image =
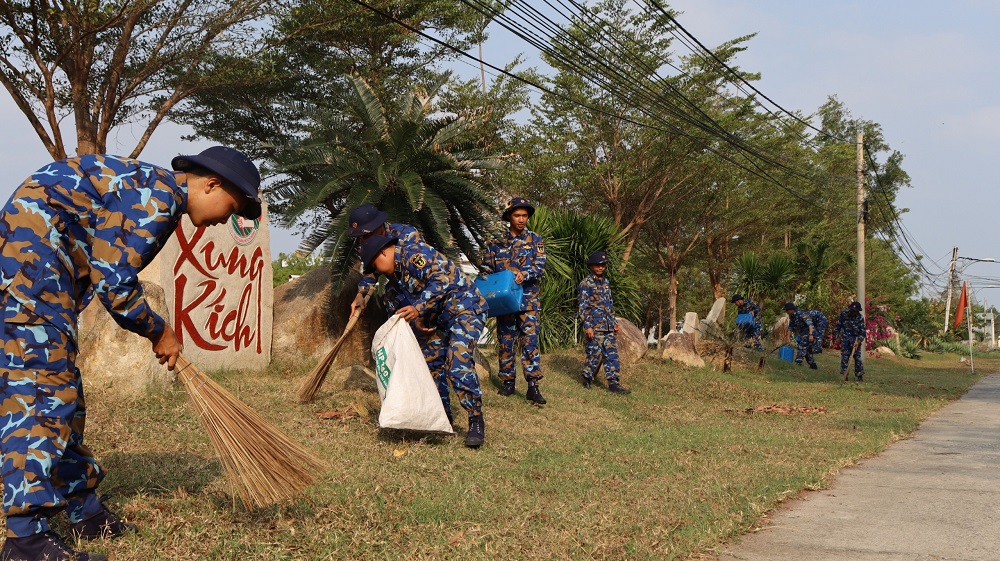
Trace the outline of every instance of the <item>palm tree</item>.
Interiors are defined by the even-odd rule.
[[[316,108],[318,122],[327,124],[314,130],[309,137],[276,149],[277,172],[284,174],[272,191],[279,223],[286,227],[299,226],[308,232],[299,249],[308,253],[318,250],[333,262],[335,284],[339,285],[343,275],[356,260],[355,241],[345,235],[350,210],[363,203],[371,203],[387,212],[390,221],[411,224],[420,230],[427,243],[455,258],[461,251],[475,261],[480,247],[488,239],[496,212],[490,186],[482,178],[482,172],[500,168],[501,158],[487,153],[477,139],[470,139],[469,129],[480,124],[485,115],[462,116],[435,112],[432,100],[448,78],[447,73],[425,91],[413,90],[393,106],[385,106],[372,87],[357,75],[349,78],[353,90],[346,111],[331,112],[324,118],[322,108]]]

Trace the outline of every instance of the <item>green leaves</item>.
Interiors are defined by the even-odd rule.
[[[356,261],[353,241],[344,236],[350,211],[361,203],[372,203],[387,212],[390,221],[410,224],[421,230],[426,242],[456,259],[460,251],[476,261],[476,252],[490,236],[489,218],[495,211],[491,187],[480,179],[481,170],[497,168],[500,160],[465,133],[477,122],[462,116],[431,117],[436,108],[430,103],[446,80],[439,80],[427,91],[414,90],[400,99],[396,105],[385,105],[370,85],[358,76],[350,77],[353,93],[347,106],[351,119],[320,127],[304,140],[291,142],[277,149],[277,171],[285,175],[273,193],[284,200],[280,219],[286,226],[304,220],[311,214],[316,217],[299,251],[310,253],[317,250],[334,262],[336,280]]]

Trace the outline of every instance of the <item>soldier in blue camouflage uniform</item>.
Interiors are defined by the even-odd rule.
[[[351,211],[349,215],[349,226],[346,232],[347,236],[363,241],[374,235],[398,238],[402,243],[423,243],[423,239],[418,230],[411,225],[392,223],[387,222],[388,214],[369,203],[364,203]],[[365,273],[359,282],[357,295],[351,306],[352,315],[359,308],[363,308],[365,295],[377,285],[377,275],[370,273]]]
[[[754,348],[759,351],[763,350],[761,339],[761,333],[760,306],[752,300],[746,299],[740,294],[734,294],[731,299],[731,302],[736,305],[738,314],[750,314],[753,320],[749,323],[738,326],[740,332],[744,339],[751,341]]]
[[[469,428],[465,442],[466,446],[476,448],[484,443],[485,425],[482,413],[482,395],[478,377],[475,370],[473,353],[484,327],[487,303],[478,290],[457,265],[432,247],[422,243],[402,243],[395,238],[373,235],[362,244],[361,255],[366,271],[380,273],[388,277],[388,284],[396,290],[398,298],[386,301],[387,309],[414,324],[415,331],[430,335],[436,332],[444,344],[435,349],[424,348],[424,355],[441,391],[441,379],[448,378],[469,417]],[[447,411],[451,411],[445,384],[441,400]],[[440,351],[442,347],[448,349],[443,358]]]
[[[514,197],[502,214],[502,219],[509,222],[509,228],[503,239],[491,242],[484,253],[480,270],[481,275],[507,270],[515,273],[515,282],[522,285],[523,291],[521,312],[496,317],[499,349],[499,377],[503,385],[497,393],[504,396],[512,395],[515,390],[516,371],[515,358],[515,343],[519,341],[522,347],[522,370],[528,385],[526,399],[537,404],[545,404],[546,400],[540,392],[539,383],[542,378],[540,354],[538,347],[539,316],[540,312],[539,282],[544,273],[546,257],[542,237],[526,228],[528,220],[534,213],[534,207],[524,198]]]
[[[621,330],[613,311],[613,300],[608,279],[603,275],[607,267],[608,259],[605,252],[598,251],[590,255],[587,262],[592,274],[587,276],[578,286],[579,313],[585,332],[586,362],[583,369],[583,384],[586,389],[591,389],[594,376],[601,365],[602,359],[609,392],[620,394],[632,393],[620,385],[620,368],[616,340],[616,334]]]
[[[789,329],[794,335],[797,345],[797,349],[794,361],[801,366],[804,358],[811,369],[817,369],[818,367],[813,356],[813,352],[815,341],[815,328],[811,316],[806,312],[799,312],[793,302],[784,303],[784,308],[789,317]]]
[[[855,374],[858,382],[863,381],[864,368],[862,358],[865,351],[866,332],[865,319],[861,313],[862,307],[860,303],[855,301],[850,303],[848,309],[840,312],[835,328],[835,336],[839,339],[841,346],[841,376],[844,381],[848,381],[848,368],[851,356],[853,353]]]
[[[810,310],[806,312],[812,320],[814,327],[814,339],[813,354],[821,354],[823,342],[826,330],[828,326],[828,322],[824,314],[818,310]]]
[[[0,214],[0,341],[4,350],[0,365],[3,418],[0,429],[6,539],[0,552],[0,559],[51,559],[98,560],[106,557],[73,551],[49,526],[48,516],[65,509],[74,535],[82,539],[117,537],[134,529],[105,508],[95,490],[106,474],[84,441],[86,411],[80,372],[76,367],[78,315],[96,296],[122,327],[148,338],[158,359],[172,370],[181,347],[171,327],[148,306],[138,281],[138,274],[153,258],[175,230],[182,215],[187,213],[196,227],[225,223],[234,212],[253,219],[260,217],[259,171],[243,153],[218,145],[193,156],[179,156],[172,161],[175,172],[135,160],[103,155],[85,155],[48,164],[26,180],[14,193]]]

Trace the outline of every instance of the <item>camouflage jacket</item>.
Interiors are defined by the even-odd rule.
[[[395,249],[395,274],[388,279],[391,290],[387,292],[387,306],[391,314],[405,305],[413,305],[426,323],[435,321],[446,326],[450,320],[464,312],[482,314],[486,312],[486,302],[479,291],[455,263],[432,247],[422,243],[406,243],[400,242]]]
[[[31,324],[47,321],[75,339],[77,316],[96,295],[120,326],[141,335],[152,338],[162,333],[165,323],[148,305],[138,281],[138,274],[155,256],[174,231],[187,204],[187,184],[178,180],[182,175],[147,163],[106,155],[85,155],[49,164],[28,178],[14,193],[0,213],[0,287],[21,305],[4,309],[4,321]]]
[[[584,278],[578,287],[579,314],[583,324],[584,329],[593,329],[600,332],[613,331],[617,323],[613,308],[613,300],[608,279],[591,274]]]

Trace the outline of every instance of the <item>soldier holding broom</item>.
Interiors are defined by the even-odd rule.
[[[148,338],[159,361],[173,369],[181,348],[172,328],[148,306],[138,281],[138,274],[160,250],[186,213],[197,227],[225,223],[233,213],[254,220],[261,215],[259,171],[246,155],[228,147],[214,146],[194,156],[178,156],[172,160],[173,171],[131,159],[105,155],[86,155],[51,163],[32,175],[18,188],[0,213],[0,335],[4,350],[0,365],[3,418],[0,429],[6,539],[0,551],[0,560],[104,560],[105,556],[74,551],[49,527],[48,516],[65,509],[74,537],[85,540],[118,537],[133,529],[103,505],[95,490],[106,474],[84,442],[85,406],[80,372],[75,365],[77,349],[77,317],[96,295],[120,326]]]

